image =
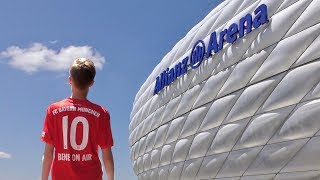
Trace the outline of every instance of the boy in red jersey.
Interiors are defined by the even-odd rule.
[[[47,180],[51,169],[52,180],[102,180],[102,170],[100,161],[98,155],[98,146],[101,147],[103,160],[108,180],[114,180],[114,166],[113,157],[111,149],[113,145],[113,141],[110,124],[110,117],[108,111],[103,107],[95,104],[86,99],[89,89],[94,84],[94,78],[96,73],[94,64],[91,60],[84,58],[77,58],[71,66],[69,72],[70,73],[69,82],[72,92],[71,97],[52,104],[47,109],[41,140],[46,143],[43,157],[42,172],[42,180]]]

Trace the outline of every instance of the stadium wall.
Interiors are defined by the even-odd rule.
[[[180,40],[155,68],[140,89],[135,98],[131,115],[130,132],[129,140],[134,171],[140,180],[185,180],[204,179],[257,180],[283,180],[320,179],[320,49],[320,0],[225,0],[212,11]],[[262,6],[266,8],[266,12],[258,9]],[[252,18],[251,25],[248,13]]]

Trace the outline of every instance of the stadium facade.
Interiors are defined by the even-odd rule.
[[[320,0],[226,0],[214,9],[182,38],[156,67],[139,90],[134,101],[131,118],[129,139],[134,170],[139,180],[192,180],[196,179],[265,180],[287,180],[320,179],[320,10]]]

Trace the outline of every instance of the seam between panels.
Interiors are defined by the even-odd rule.
[[[306,98],[308,99],[305,99],[309,93],[310,93],[315,90],[318,85],[319,85],[320,88],[320,80],[317,82],[316,83],[308,92],[299,102],[300,103],[309,101],[314,100],[320,98],[320,96],[316,97],[318,96],[314,96],[312,97],[311,95],[310,99]],[[320,62],[320,58],[318,59],[314,60]],[[309,62],[312,63],[314,63],[314,61]]]
[[[247,129],[250,124],[253,120],[253,117],[257,115],[258,114],[256,114],[259,110],[264,104],[268,99],[272,93],[273,93],[276,88],[288,73],[288,71],[286,72],[281,72],[285,74],[279,81],[275,86],[272,91],[271,91],[267,97],[261,104],[257,109],[253,115],[252,115],[250,120],[249,121],[246,125],[246,126],[235,144],[235,146],[238,142],[240,138],[243,134],[245,130],[246,129]],[[272,135],[271,135],[268,141],[263,145],[262,146],[261,150],[257,153],[256,157],[255,157],[244,171],[241,176],[242,177],[250,167],[256,160],[257,158],[264,148],[272,138],[274,135],[274,134]],[[284,122],[283,123],[286,121],[287,117],[289,117],[291,112],[295,109],[293,107],[293,110],[284,118]],[[275,133],[277,132],[280,127],[281,129],[282,124],[278,125],[280,126],[275,131]],[[279,73],[273,76],[274,77],[278,75],[282,73]],[[268,112],[273,111],[278,109],[274,109],[269,111]],[[263,114],[266,113],[266,112],[262,112],[259,114]],[[270,77],[266,79],[273,78],[271,77]],[[285,107],[280,107],[282,108],[277,108],[280,109]],[[260,146],[256,146],[254,147],[258,147]],[[233,146],[232,151],[234,148]],[[270,52],[269,56],[271,54]],[[258,81],[257,83],[259,83]],[[287,107],[289,107],[288,105]],[[252,146],[251,148],[253,148]]]
[[[179,176],[180,178],[183,170],[184,164],[184,162],[176,162],[178,163],[173,163],[176,164],[183,163],[182,166],[181,170],[179,174]],[[171,165],[170,163],[169,169],[168,176],[171,174],[170,171],[172,163]]]
[[[319,129],[314,135],[313,137],[317,137],[320,136],[320,135],[317,135],[320,131]]]
[[[298,66],[293,67],[294,65],[300,58],[309,48],[315,41],[319,36],[320,38],[320,30],[319,32],[316,36],[315,34],[315,37],[308,46],[299,56],[292,64],[289,68],[290,69],[294,69],[298,67],[302,67],[301,66],[306,64],[310,62],[312,62],[315,60],[311,61],[310,61],[306,63],[304,63]],[[308,29],[312,27],[313,27],[313,26],[310,27],[306,29]],[[319,24],[320,24],[319,22],[317,25],[318,25]],[[316,26],[315,24],[314,27],[315,25]]]
[[[195,135],[198,133],[202,133],[200,132],[199,131],[199,130],[202,124],[210,109],[212,104],[210,106],[209,104],[213,102],[211,102],[204,104],[204,105],[191,110],[192,111],[187,112],[190,113],[193,111],[206,106],[207,105],[208,105],[207,109],[204,110],[207,111],[203,114],[203,118],[197,120],[201,121],[200,123],[199,121],[199,126],[196,130],[194,134]],[[199,116],[201,116],[200,114]]]
[[[227,94],[216,99],[216,100],[219,99],[220,99],[238,91],[239,91],[240,93],[241,89],[243,89],[241,93],[239,95],[237,99],[235,99],[233,105],[231,107],[229,112],[227,112],[226,116],[225,116],[220,125],[221,126],[225,125],[223,123],[226,119],[230,113],[236,103],[247,87],[248,86],[248,82],[243,88],[237,90]],[[236,64],[234,68],[230,73],[228,77],[223,84],[219,90],[219,91],[220,92],[223,87],[223,86],[230,77],[231,74],[235,68],[238,63],[241,62],[242,57],[246,54],[244,53],[241,57],[239,61]],[[256,37],[261,33],[262,32],[258,33]],[[216,95],[216,98],[217,96],[219,93]],[[250,48],[250,44],[249,47],[247,48]],[[267,26],[264,27],[267,28]],[[270,52],[269,56],[271,54]],[[230,68],[232,66],[231,64]],[[249,81],[250,83],[250,80]]]
[[[303,11],[291,25],[290,27],[285,33],[280,40],[284,40],[283,39],[285,36],[289,31],[292,27],[297,21],[305,11],[310,5],[311,4],[313,0],[311,0],[309,4],[305,7]],[[273,15],[273,16],[286,9],[291,7],[293,5],[299,2],[301,0],[298,0],[298,1],[294,3],[289,6],[278,12],[276,11]],[[279,8],[283,4],[285,0],[283,0],[283,2],[281,4],[278,8],[277,10],[279,10]],[[294,35],[296,35],[294,34],[292,35],[285,38],[285,39]],[[300,31],[296,33],[296,34],[302,31],[306,29],[304,29]],[[307,29],[310,27],[306,28]]]
[[[306,28],[296,32],[296,33],[286,37],[283,39],[286,39],[295,35],[302,32],[303,31],[307,30],[307,29],[311,28],[320,24],[320,21],[316,23],[307,27]],[[290,28],[286,33],[285,35],[289,32]],[[313,42],[316,38],[312,41]],[[312,3],[311,1],[310,5]],[[298,17],[297,21],[299,19]],[[293,26],[295,24],[294,22]],[[306,8],[307,9],[309,6]],[[302,13],[303,14],[305,11]],[[299,17],[301,17],[300,15]],[[291,27],[292,29],[292,26]]]
[[[202,158],[199,168],[196,173],[195,175],[195,179],[197,179],[197,177],[201,168],[205,158],[205,156],[199,158]]]
[[[279,171],[275,173],[276,175],[280,173],[283,168],[286,167],[286,166],[298,153],[312,138],[316,133],[313,136],[309,137],[304,137],[291,140],[277,142],[269,144],[267,143],[275,136],[273,135],[271,136],[265,145],[261,145],[263,146],[261,150],[259,152],[256,157],[258,157],[259,153],[263,150],[265,146],[275,144],[279,144],[281,143],[294,141],[304,139],[310,138],[309,139],[292,157],[293,158],[289,158],[287,163],[284,164],[283,167],[281,167]],[[297,103],[295,103],[293,108],[291,112],[283,119],[285,119],[283,123],[279,126],[275,132],[276,134],[280,128],[281,130],[281,128],[286,121],[295,111],[294,111],[295,109],[301,101]],[[257,159],[255,158],[250,164],[248,167],[241,176],[242,177],[243,177],[245,173],[250,167],[254,162]],[[283,108],[285,108],[286,107],[283,107],[279,108],[274,110],[277,110]],[[312,87],[311,89],[305,96],[313,89]],[[288,107],[293,105],[288,105],[290,106],[285,106]],[[255,147],[257,147],[256,145]],[[252,146],[251,148],[253,148]]]
[[[170,169],[170,165],[173,164],[184,163],[184,165],[186,161],[188,160],[186,160],[188,153],[186,156],[185,160],[177,162],[173,162],[172,164],[172,158],[171,156],[170,163],[170,164],[160,166],[161,151],[160,153],[159,162],[159,166],[154,168],[151,168],[147,171],[149,171],[163,167],[168,166],[169,166],[169,170]],[[184,138],[188,138],[192,136],[193,136],[191,139],[192,142],[194,138],[194,135],[191,135]],[[177,144],[178,140],[172,142],[169,144],[174,143],[175,143],[175,145]],[[160,149],[159,150],[161,149],[162,151],[162,146],[161,146],[156,149]],[[172,156],[173,156],[173,153],[175,152],[172,152]],[[174,149],[172,150],[174,151]],[[183,169],[182,170],[183,172]]]
[[[202,82],[196,85],[197,86],[198,85],[200,86],[199,93],[197,93],[196,97],[193,98],[195,98],[193,103],[192,104],[191,106],[190,104],[190,111],[189,109],[186,113],[190,112],[190,114],[193,110],[197,109],[197,108],[193,109],[193,106],[200,94],[202,90],[205,85],[206,84]],[[184,96],[188,90],[190,90],[189,88],[184,92]],[[193,80],[191,80],[188,86],[190,86],[190,85],[192,81]],[[182,95],[181,100],[179,104],[181,103],[183,97]],[[176,113],[178,112],[178,108],[177,107]],[[174,114],[173,119],[175,116]],[[202,85],[200,85],[200,84],[204,84]],[[195,87],[196,86],[193,87],[191,89]],[[201,107],[197,107],[199,108]],[[195,73],[196,75],[196,72]]]
[[[320,174],[320,170],[308,170],[304,171],[295,171],[289,172],[277,173],[280,174],[284,174],[289,173],[287,174],[292,173],[297,173],[310,172],[319,172]],[[320,175],[319,173],[318,177]]]
[[[175,99],[180,97],[178,96],[175,98],[170,100],[166,103],[166,107],[164,109],[162,113],[161,119],[158,121],[160,121],[158,127],[155,128],[157,128],[161,127],[163,125],[167,124],[171,122],[175,119],[174,116],[176,112],[178,109],[179,105],[181,102],[183,97],[181,96],[179,100],[178,98],[178,102],[176,104],[177,108],[176,106],[177,110],[176,108],[175,111],[172,116],[172,117],[168,119],[170,120],[164,123],[163,122],[165,119],[165,115],[167,115],[163,113],[167,110],[167,109],[170,102]]]
[[[157,149],[160,151],[159,154],[160,152],[159,159],[159,165],[160,163],[160,159],[161,153],[160,149],[161,147],[161,151],[162,150],[161,146],[157,148],[155,148],[154,149],[155,144],[154,142],[152,149],[149,151],[145,153],[150,153],[150,159],[151,163],[150,161],[151,165],[152,163],[151,155],[153,150],[157,150]],[[143,161],[143,157],[144,155],[143,153],[140,157],[139,155],[137,159],[141,157]],[[150,167],[150,169],[149,170],[155,169]],[[155,133],[155,137],[156,139],[156,135]]]
[[[173,154],[174,152],[172,152],[172,155],[170,159],[170,163],[168,164],[169,168],[168,176],[171,174],[170,171],[172,165],[175,164],[183,163],[182,169],[181,170],[179,174],[179,178],[180,177],[183,170],[184,162],[185,161],[177,162],[172,164],[171,161],[172,163]],[[178,140],[175,142],[175,146],[177,144]],[[174,151],[174,149],[172,150]]]
[[[183,164],[181,172],[182,173],[186,164],[187,160],[188,162],[187,158],[192,145],[193,140],[194,142],[195,135],[191,135],[187,137],[193,136],[192,139],[190,146],[188,149],[186,156],[184,161],[180,161],[184,163]],[[180,175],[179,179],[181,180],[182,176]]]
[[[257,159],[258,156],[259,158],[259,155],[263,150],[266,146],[270,145],[272,145],[267,143],[271,140],[275,133],[277,133],[277,131],[281,128],[283,124],[284,123],[285,123],[286,120],[285,119],[287,119],[287,116],[288,118],[293,111],[294,109],[293,107],[293,110],[284,118],[284,121],[283,123],[279,125],[280,126],[276,129],[274,134],[270,136],[269,140],[263,145],[262,146],[261,150],[258,152],[256,156],[251,162],[242,174],[241,176],[245,176],[244,175],[250,167]],[[283,142],[278,142],[276,143],[271,143],[274,144],[281,143]],[[250,123],[251,122],[247,123],[250,124]],[[258,147],[260,146],[255,146]],[[279,109],[281,109],[280,107]]]
[[[200,166],[196,174],[195,179],[196,179],[200,171],[201,166],[202,167],[205,157],[207,157],[207,154],[216,136],[220,128],[220,126],[216,127],[214,127],[218,129],[217,130],[215,134],[213,136],[212,140],[211,140],[207,149],[206,152],[202,158],[203,158],[201,162]],[[206,132],[210,130],[211,130],[215,129],[213,128],[210,129],[205,131]]]
[[[236,139],[234,144],[230,150],[228,151],[229,153],[223,162],[221,166],[217,172],[216,177],[215,175],[215,179],[219,173],[220,173],[223,168],[223,167],[227,161],[231,153],[234,152],[233,150],[237,143],[244,131],[245,131],[246,127],[244,127],[242,131],[241,131],[239,135]],[[251,116],[249,121],[248,119],[247,125],[248,123],[249,125],[249,123],[252,118]],[[247,118],[242,118],[244,119],[238,120],[239,121],[243,121]],[[235,177],[237,177],[236,175]]]
[[[299,104],[303,102],[307,102],[306,101],[302,101],[313,89],[314,87],[318,85],[318,83],[315,84],[315,85],[311,87],[309,91],[307,91],[307,93],[302,97],[300,101],[294,104],[289,105],[275,109],[269,111],[265,111],[268,112],[269,112],[283,108],[291,106],[294,106],[291,112],[286,116],[285,121],[281,124],[277,130],[278,131],[283,125],[286,121],[286,118],[288,121],[288,119],[295,111],[295,109],[298,105]],[[253,115],[259,115],[265,113],[266,112],[261,112],[263,113],[255,114]],[[267,145],[268,144],[271,138],[267,141]],[[287,73],[288,75],[289,71],[288,69],[286,73]],[[259,107],[260,109],[263,104]],[[316,99],[320,99],[320,98],[314,98]],[[286,77],[285,75],[283,78]],[[280,80],[279,84],[281,82]],[[311,61],[310,63],[312,63]],[[272,144],[274,144],[273,142]]]
[[[300,151],[304,148],[317,133],[316,131],[315,134],[314,134],[310,137],[305,137],[300,139],[302,139],[309,138],[307,142],[303,145],[301,147],[292,157],[293,158],[290,158],[286,164],[280,169],[278,173],[280,173],[283,168],[285,168],[291,160],[295,158]],[[305,94],[305,96],[301,98],[301,100],[297,103],[295,108],[297,107],[299,103],[302,103],[302,101],[312,90],[314,86]],[[294,139],[290,141],[294,141],[297,139]],[[315,87],[317,85],[316,83]],[[292,113],[294,111],[293,109]]]
[[[159,147],[156,147],[156,149],[160,149],[161,147],[161,152],[162,152],[163,147],[165,144],[165,138],[168,132],[169,128],[170,125],[168,123],[168,126],[165,131],[163,137],[164,137],[163,140],[163,144],[161,143]],[[153,147],[154,148],[155,148],[156,142],[155,143]],[[161,159],[161,154],[160,152],[160,157]],[[153,148],[151,151],[154,150]]]
[[[148,171],[161,168],[162,167],[169,166],[168,170],[168,174],[169,176],[170,167],[172,164],[176,164],[183,163],[182,168],[180,174],[183,172],[184,167],[187,157],[188,154],[187,153],[185,160],[178,162],[176,162],[172,163],[172,158],[171,156],[170,163],[170,164],[160,166],[150,169]],[[191,139],[193,139],[190,141],[193,141],[194,137],[194,135],[191,135],[185,138],[187,138],[193,136]],[[178,140],[176,140],[175,142],[175,146],[177,144]],[[173,157],[173,153],[174,153],[173,151],[172,155]],[[160,165],[160,161],[159,164]],[[191,147],[191,144],[190,145]]]
[[[278,175],[291,161],[291,160],[295,158],[299,152],[303,149],[305,145],[309,143],[312,138],[313,137],[310,137],[306,138],[300,138],[303,139],[308,139],[298,150],[292,157],[287,160],[289,161],[282,166],[284,167],[281,167],[277,173]],[[290,141],[295,141],[296,139],[292,140]],[[288,142],[290,142],[289,140]]]
[[[160,127],[161,127],[160,123],[162,122],[159,122],[159,123],[154,129],[150,128],[150,132],[149,130],[148,134],[153,131],[159,128]],[[141,138],[142,138],[147,135],[147,134],[143,136],[142,136],[135,141],[134,144],[141,140]],[[163,113],[163,112],[162,112],[160,116],[162,117],[160,119],[162,120],[164,114]],[[139,125],[143,123],[145,123],[145,119],[143,119]],[[165,109],[167,105],[168,104],[163,105],[165,106],[163,111],[165,110]],[[153,117],[151,118],[154,118],[154,114]],[[164,125],[167,123],[163,124]]]
[[[220,126],[224,125],[223,123],[226,119],[230,113],[236,103],[246,88],[245,86],[244,88],[242,88],[238,90],[239,92],[242,91],[237,98],[235,96],[234,102],[230,109],[230,111],[226,113],[226,115],[223,119],[220,125]],[[228,77],[223,84],[219,90],[220,91],[225,83],[230,76],[232,74],[230,73]],[[216,99],[214,100],[217,100],[223,98],[221,97]],[[237,92],[236,90],[235,92]],[[224,95],[223,97],[225,97]],[[241,90],[242,89],[244,90]],[[217,98],[217,95],[216,96]]]
[[[277,14],[282,11],[288,8],[293,5],[299,1],[301,0],[298,0],[292,4],[283,9],[279,11],[279,10],[281,6],[284,2],[286,0],[283,0],[282,4],[278,7],[274,14],[274,15]]]
[[[292,140],[280,142],[274,143],[272,144],[280,144],[286,142],[294,141],[297,140],[308,139],[303,146],[301,146],[299,150],[294,154],[292,158],[288,158],[288,162],[283,165],[283,167],[282,167],[276,172],[272,172],[267,174],[265,173],[258,174],[252,175],[247,175],[250,176],[255,176],[264,175],[275,174],[274,180],[278,174],[282,174],[284,173],[280,173],[283,168],[287,166],[287,165],[303,148],[312,138],[308,137],[306,138],[300,138]],[[240,177],[243,177],[245,173],[248,169],[253,163],[256,159],[251,162],[249,166],[246,170]],[[260,152],[264,149],[265,146],[270,145],[268,144],[264,145],[263,145],[262,149],[260,151],[257,155],[258,156]],[[307,171],[300,171],[302,172],[315,171],[313,170],[309,170]],[[287,173],[293,173],[291,172],[284,172]],[[292,171],[295,172],[297,171]]]
[[[303,137],[290,140],[287,140],[273,143],[267,144],[265,145],[270,145],[284,143],[288,143],[292,141],[306,139],[316,137],[318,136],[316,136],[312,135],[314,136]],[[248,149],[247,147],[246,149]]]
[[[206,151],[205,150],[206,154],[205,152],[204,156],[196,157],[198,158],[192,158],[195,159],[202,158],[199,168],[195,176],[195,180],[196,179],[199,173],[201,167],[203,163],[205,157],[208,157],[206,155],[208,152],[210,148],[212,143],[218,132],[218,129],[217,132],[213,135],[212,140],[211,139],[208,147]],[[210,130],[215,129],[213,128],[206,131],[206,132]],[[201,132],[197,133],[200,134]],[[200,123],[200,125],[199,128],[201,125]],[[198,130],[196,131],[198,132]],[[192,160],[191,158],[190,160]]]
[[[174,149],[173,148],[172,154],[170,159],[169,164],[163,165],[158,167],[163,167],[168,166],[168,173],[167,176],[168,174],[167,178],[167,180],[170,174],[171,162],[173,154]],[[174,147],[176,145],[177,141],[175,141],[169,144],[174,144]],[[162,162],[159,162],[159,166],[160,164]],[[161,158],[160,159],[161,161]]]
[[[267,79],[269,79],[273,77],[277,77],[275,76],[282,74],[281,73],[277,74],[271,77],[269,77],[259,82],[253,84],[249,84],[245,85],[246,86],[240,89],[244,89],[243,90],[239,96],[225,118],[222,122],[222,123],[225,122],[228,116],[234,107],[234,106],[238,101],[241,96],[247,88],[257,84]],[[267,97],[264,101],[263,100],[261,104],[252,116],[245,117],[234,121],[225,123],[224,125],[227,124],[241,120],[243,120],[243,119],[251,117],[252,118],[255,114],[258,111],[268,98],[273,92],[274,90],[281,81],[285,76],[280,80],[279,81],[279,82],[273,89],[270,93],[268,93]],[[249,122],[251,120],[250,118]],[[237,92],[236,90],[235,92]]]
[[[215,128],[219,128],[221,125],[221,124],[215,127],[209,128],[211,129],[203,130],[199,130],[201,127],[205,118],[206,118],[210,110],[212,105],[213,105],[214,100],[212,101],[211,101],[202,105],[203,106],[199,106],[202,107],[208,105],[208,109],[204,116],[204,119],[203,117],[202,121],[199,126],[196,132],[197,133],[199,133],[206,132]],[[211,104],[211,105],[208,104],[212,103]],[[214,134],[214,136],[213,139],[215,136]]]
[[[203,155],[203,159],[201,165],[203,164],[205,158],[210,156],[217,155],[221,154],[228,153],[224,161],[222,162],[220,167],[217,172],[215,176],[211,178],[215,178],[218,174],[223,166],[225,162],[228,158],[231,152],[232,151],[228,151],[214,154],[208,155],[208,152],[214,140],[218,133],[221,128],[222,125],[219,126],[214,128],[218,128],[218,129],[211,142],[209,147],[208,148],[206,153],[204,157]],[[197,174],[198,176],[198,174],[200,170],[200,168]],[[213,127],[212,129],[214,129]],[[210,128],[209,130],[211,130]]]
[[[174,150],[173,148],[172,157],[170,159],[170,163],[166,165],[160,166],[153,169],[156,169],[162,167],[169,166],[168,169],[168,175],[169,177],[170,169],[171,165],[174,164],[176,164],[183,163],[183,164],[180,174],[182,173],[184,165],[186,161],[186,160],[188,153],[186,156],[185,160],[178,162],[174,162],[172,163],[172,159],[174,151]],[[194,135],[191,135],[184,138],[187,138],[193,136],[191,141],[193,141],[194,137]],[[175,143],[175,147],[178,141],[177,139],[176,141],[174,141]],[[190,145],[191,147],[192,142]]]

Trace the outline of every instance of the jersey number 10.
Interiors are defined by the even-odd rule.
[[[75,150],[82,150],[87,146],[88,142],[89,129],[89,125],[87,119],[81,116],[75,117],[72,121],[70,128],[70,141],[71,147]],[[68,149],[68,116],[64,116],[62,120],[63,137],[63,141],[64,149]],[[83,135],[81,144],[79,146],[76,142],[76,132],[78,123],[82,123],[83,125]]]

